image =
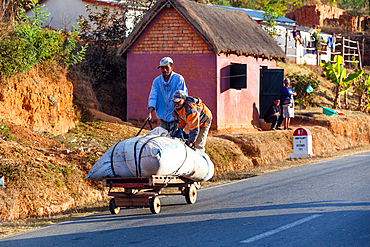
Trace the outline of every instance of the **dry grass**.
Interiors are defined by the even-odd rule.
[[[348,121],[368,116],[366,114],[358,111],[354,111],[342,109],[338,110],[337,111],[344,114],[345,115],[339,115],[337,114],[333,116],[328,116],[324,114],[323,113],[323,108],[321,107],[311,107],[313,108],[297,110],[295,112],[295,117],[302,118],[306,121],[319,121],[323,122],[330,121],[339,122],[344,121]]]

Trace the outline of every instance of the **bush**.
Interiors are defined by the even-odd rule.
[[[0,77],[9,77],[17,73],[22,73],[28,71],[35,65],[44,65],[52,63],[58,63],[65,66],[75,64],[83,59],[86,47],[82,47],[80,51],[76,52],[78,41],[78,32],[64,32],[61,30],[52,30],[41,27],[46,20],[48,15],[43,7],[36,7],[38,0],[33,0],[26,6],[32,9],[33,17],[27,16],[24,9],[20,7],[15,21],[11,22],[10,24],[2,34],[2,38],[0,41]]]
[[[126,36],[126,25],[123,10],[117,9],[111,10],[105,7],[102,12],[95,11],[87,5],[87,17],[79,16],[79,31],[82,41],[89,45],[86,54],[86,59],[78,64],[86,78],[90,82],[98,100],[102,107],[102,111],[108,114],[116,116],[122,119],[126,119],[126,93],[125,60],[121,57],[117,55],[117,49],[123,42]]]
[[[90,82],[98,100],[101,106],[101,110],[106,113],[120,118],[126,121],[126,69],[125,60],[122,56],[117,56],[117,49],[121,46],[132,27],[139,21],[141,17],[154,1],[154,0],[145,1],[141,0],[128,0],[121,7],[113,9],[106,7],[99,11],[96,5],[92,7],[86,4],[86,11],[88,15],[86,17],[81,15],[78,20],[80,36],[84,42],[89,44],[86,54],[85,60],[78,64],[86,79]]]
[[[9,130],[7,124],[6,126],[5,121],[4,119],[0,119],[0,136],[1,134],[0,138],[4,138],[10,140],[15,140],[14,136],[13,136]]]
[[[315,92],[319,90],[319,86],[320,82],[317,78],[314,73],[310,73],[309,75],[302,75],[295,73],[291,74],[286,75],[291,81],[291,86],[293,90],[297,92],[297,96],[295,96],[295,102],[301,107],[305,109],[312,105],[313,103],[313,99],[315,96]],[[313,88],[313,91],[310,93],[307,92],[307,87],[308,89],[309,85]]]

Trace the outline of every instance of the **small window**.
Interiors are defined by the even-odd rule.
[[[247,88],[247,64],[231,64],[230,67],[230,88],[239,89]]]

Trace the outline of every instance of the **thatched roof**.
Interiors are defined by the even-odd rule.
[[[210,5],[197,3],[192,1],[184,0],[159,0],[144,16],[142,20],[137,24],[133,31],[128,37],[118,51],[118,55],[123,55],[139,37],[144,30],[163,8],[169,5],[175,9],[210,46],[217,55],[221,53],[243,55],[273,59],[285,59],[285,55],[283,51],[277,44],[250,16],[243,12],[239,11],[234,11],[221,8],[217,8]]]

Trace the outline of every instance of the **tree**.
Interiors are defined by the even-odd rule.
[[[126,106],[126,71],[125,60],[122,56],[117,56],[117,50],[124,41],[136,23],[138,22],[154,1],[134,0],[127,0],[120,8],[110,9],[106,7],[100,12],[97,7],[87,5],[86,10],[88,14],[86,17],[82,16],[79,17],[79,30],[82,41],[89,45],[86,55],[86,59],[79,64],[79,69],[82,70],[85,77],[91,84],[101,105],[101,110],[106,113],[124,119],[126,118],[126,108],[121,106]]]
[[[334,102],[334,108],[338,108],[337,107],[341,108],[340,96],[345,94],[347,90],[351,88],[352,84],[352,82],[357,81],[359,77],[363,74],[363,70],[358,71],[347,76],[346,74],[346,70],[343,66],[343,57],[337,54],[334,58],[335,64],[331,64],[330,60],[329,62],[323,62],[320,64],[323,69],[323,71],[327,78],[331,80],[336,86],[336,90]]]
[[[264,10],[266,11],[263,14],[266,27],[266,32],[273,38],[275,37],[273,36],[278,36],[280,35],[276,26],[275,22],[276,20],[279,16],[276,12],[275,13],[269,5],[266,5]]]
[[[32,69],[33,65],[47,66],[53,63],[66,66],[75,64],[83,59],[85,51],[85,47],[78,51],[78,32],[64,32],[60,30],[50,30],[41,26],[46,20],[48,15],[43,7],[37,5],[38,0],[32,0],[25,6],[32,9],[32,15],[27,16],[23,6],[19,6],[15,20],[11,21],[6,30],[2,35],[0,39],[0,77],[9,77],[17,73],[22,73]]]
[[[366,75],[364,79],[360,80],[359,82],[355,87],[355,92],[359,95],[358,108],[359,110],[364,111],[369,111],[370,107],[370,75]]]
[[[370,1],[364,0],[339,0],[338,3],[338,7],[344,9],[348,10],[349,14],[356,16],[368,16],[369,14],[370,5]]]

